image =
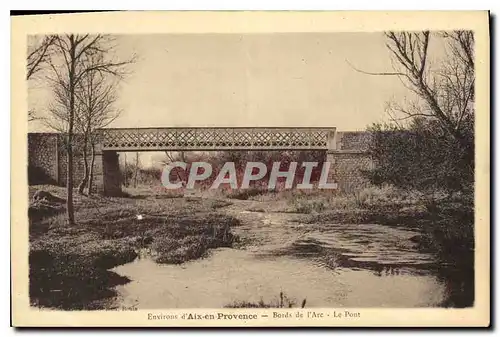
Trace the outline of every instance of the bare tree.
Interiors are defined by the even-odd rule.
[[[469,166],[473,169],[474,163],[473,131],[470,126],[473,122],[474,104],[474,86],[475,82],[474,63],[474,37],[471,31],[457,31],[441,34],[447,43],[447,47],[451,52],[447,56],[441,67],[434,69],[430,69],[428,52],[431,35],[429,31],[421,32],[389,32],[385,33],[387,41],[386,45],[391,54],[395,70],[388,72],[369,72],[356,70],[370,75],[397,76],[406,87],[417,95],[420,101],[405,107],[398,106],[392,109],[402,114],[401,120],[419,118],[431,118],[437,120],[443,128],[457,140],[467,155]]]
[[[112,39],[107,36],[99,35],[88,35],[67,34],[54,36],[54,55],[50,58],[49,63],[52,73],[51,78],[53,85],[55,100],[59,100],[58,113],[55,117],[64,123],[66,131],[67,173],[67,218],[69,224],[74,224],[73,193],[73,147],[75,127],[75,117],[77,113],[78,103],[76,92],[83,78],[93,72],[119,77],[124,74],[124,67],[133,60],[117,61],[112,58],[114,47]],[[103,55],[99,62],[89,62],[89,59],[98,55]]]
[[[128,181],[128,172],[127,168],[128,164],[127,163],[127,159],[126,152],[124,152],[123,155],[124,160],[123,161],[122,178],[122,182],[125,187],[128,187],[129,182]]]
[[[95,130],[90,133],[89,137],[90,155],[91,160],[90,162],[88,176],[88,180],[87,185],[88,195],[92,195],[93,191],[94,168],[96,155],[95,150],[96,144],[98,140],[99,136],[99,132],[98,134]]]
[[[84,76],[75,91],[80,109],[77,109],[75,116],[75,127],[77,132],[82,135],[82,151],[84,167],[84,175],[81,182],[78,187],[78,192],[83,195],[85,187],[88,187],[88,195],[92,194],[93,174],[93,170],[95,159],[95,147],[98,136],[97,129],[106,127],[119,116],[120,110],[116,109],[114,105],[117,99],[116,90],[118,82],[114,78],[107,73],[97,72],[93,71]],[[103,54],[97,54],[89,57],[88,62],[89,68],[94,64],[103,63]],[[91,153],[90,157],[91,161],[89,166],[88,156],[89,148]]]

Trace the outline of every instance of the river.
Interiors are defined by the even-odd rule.
[[[157,264],[146,256],[127,264],[116,267],[112,270],[131,279],[130,283],[117,287],[116,307],[144,309],[189,308],[220,308],[236,302],[257,302],[262,299],[267,302],[277,299],[281,291],[298,306],[305,298],[307,307],[400,307],[404,308],[442,306],[450,295],[450,283],[435,273],[438,262],[433,254],[418,251],[416,245],[411,239],[420,233],[413,230],[375,224],[302,224],[298,214],[271,212],[254,212],[246,211],[248,203],[241,201],[230,206],[224,211],[240,219],[242,225],[232,229],[245,243],[238,248],[222,248],[211,250],[208,257],[178,265]]]

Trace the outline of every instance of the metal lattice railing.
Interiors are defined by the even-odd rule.
[[[120,151],[161,151],[170,150],[174,151],[193,150],[222,150],[226,149],[241,150],[273,150],[286,149],[290,150],[313,149],[328,149],[329,138],[335,132],[335,128],[134,128],[119,128],[115,129],[102,129],[102,149]]]

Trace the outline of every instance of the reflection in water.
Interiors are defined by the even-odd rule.
[[[187,308],[206,307],[219,308],[236,301],[258,302],[262,298],[266,300],[274,298],[281,290],[299,302],[306,297],[308,307],[408,307],[437,306],[442,299],[445,290],[434,276],[419,276],[404,272],[397,274],[389,274],[379,277],[370,271],[360,270],[339,269],[334,272],[303,260],[285,257],[278,257],[274,259],[259,259],[247,251],[228,249],[217,249],[209,258],[191,262],[181,265],[159,265],[148,259],[143,259],[115,268],[114,271],[135,281],[118,288],[121,297],[121,305],[142,308]]]
[[[380,225],[337,225],[305,226],[289,220],[294,215],[278,213],[261,214],[242,214],[247,217],[242,226],[235,228],[238,234],[251,242],[244,250],[230,249],[217,249],[207,258],[178,265],[158,265],[148,258],[142,258],[128,264],[116,267],[114,271],[134,281],[117,288],[119,295],[117,306],[148,308],[220,308],[237,301],[257,302],[261,299],[269,301],[282,291],[299,302],[306,298],[308,307],[391,307],[470,306],[473,301],[473,272],[466,273],[470,279],[464,278],[464,273],[441,266],[433,254],[418,251],[413,239],[418,233],[413,231]]]

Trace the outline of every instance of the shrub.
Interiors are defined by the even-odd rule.
[[[296,304],[296,300],[292,299],[282,292],[281,291],[278,297],[270,300],[269,302],[265,302],[262,297],[258,302],[242,301],[236,301],[230,304],[225,306],[225,308],[293,308]],[[301,303],[301,308],[304,308],[306,304],[306,298]]]
[[[376,185],[390,184],[403,189],[417,190],[425,192],[439,190],[445,190],[450,192],[461,191],[471,191],[474,183],[474,163],[469,154],[458,141],[447,132],[435,120],[415,119],[405,128],[397,127],[393,125],[374,125],[369,129],[373,135],[373,141],[370,147],[370,151],[376,164],[374,169],[365,173],[371,182]],[[473,142],[473,128],[470,142]]]

